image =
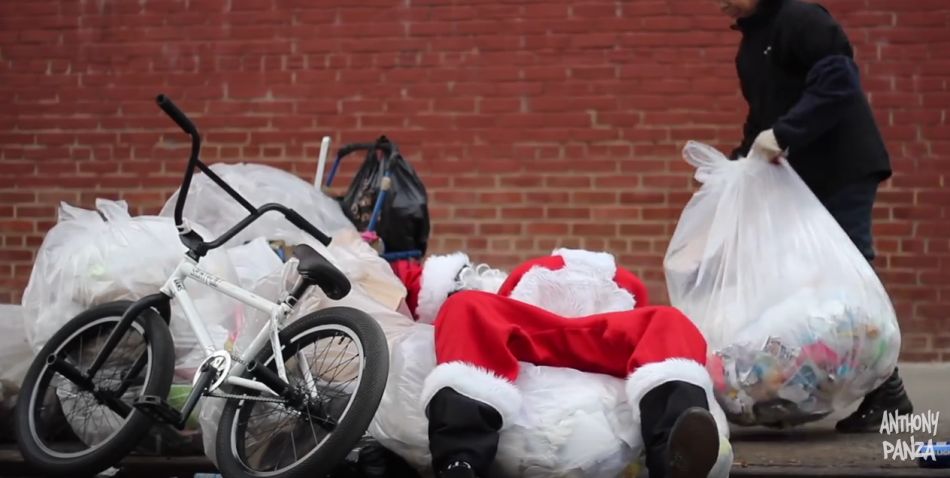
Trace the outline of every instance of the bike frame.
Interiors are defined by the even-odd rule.
[[[278,302],[273,302],[203,270],[198,266],[199,260],[210,251],[223,245],[264,214],[271,211],[279,212],[290,222],[326,246],[330,245],[331,239],[295,211],[280,204],[270,203],[255,207],[225,182],[199,159],[201,144],[200,134],[189,118],[166,96],[160,94],[156,99],[158,105],[192,140],[191,152],[174,210],[174,218],[181,242],[188,250],[184,258],[157,294],[143,298],[135,303],[127,310],[87,372],[89,376],[94,375],[136,317],[149,307],[162,311],[167,321],[170,317],[168,303],[174,299],[179,302],[191,328],[205,352],[206,358],[196,374],[194,383],[208,393],[225,383],[278,396],[279,392],[262,382],[288,382],[279,341],[279,331],[307,287],[299,280],[293,291]],[[192,279],[245,304],[268,314],[269,320],[234,365],[229,351],[217,349],[188,292],[185,279]],[[195,169],[199,170],[246,209],[249,215],[213,241],[206,241],[184,221],[183,214],[187,194]],[[279,379],[257,382],[241,377],[268,341],[271,345]],[[298,353],[297,357],[305,382],[312,393],[316,393],[313,378],[302,354]],[[219,364],[211,364],[213,356],[221,356],[225,363],[221,370],[225,375],[212,382],[208,381],[209,365],[217,369]],[[186,402],[186,416],[201,392],[195,390]],[[329,142],[324,140],[321,149],[321,157],[326,155]],[[133,370],[144,365],[138,361],[133,365]],[[268,374],[265,368],[253,374]]]
[[[186,279],[190,278],[221,293],[268,314],[268,323],[259,331],[246,350],[242,352],[236,364],[231,365],[223,382],[227,384],[271,394],[276,396],[279,394],[263,383],[246,379],[240,376],[245,372],[245,364],[251,361],[257,356],[267,343],[271,345],[278,375],[282,380],[287,381],[286,370],[283,361],[276,358],[282,356],[279,338],[279,332],[283,324],[295,307],[287,300],[273,302],[214,275],[199,267],[197,262],[187,256],[177,267],[169,279],[161,289],[162,293],[179,302],[190,327],[193,331],[205,353],[206,359],[224,351],[216,347],[189,294]],[[306,383],[313,385],[314,381],[304,356],[298,353],[297,361]],[[213,391],[215,387],[210,387],[207,392]],[[311,386],[311,392],[317,391]]]
[[[210,251],[224,245],[265,213],[275,211],[281,213],[287,220],[325,246],[329,246],[332,239],[292,209],[275,202],[255,207],[232,188],[199,159],[201,140],[197,129],[187,116],[163,94],[155,98],[159,106],[192,140],[192,149],[175,207],[174,218],[181,242],[187,249],[183,259],[157,293],[140,298],[127,308],[88,368],[83,371],[54,354],[46,358],[48,365],[84,390],[100,393],[91,381],[133,323],[147,311],[154,309],[168,325],[171,318],[170,302],[177,300],[206,357],[193,376],[193,388],[181,410],[174,410],[160,397],[150,395],[139,397],[134,406],[159,419],[183,429],[191,413],[199,400],[225,384],[282,398],[293,404],[308,398],[320,398],[307,360],[301,352],[296,352],[297,363],[303,380],[303,391],[289,385],[279,334],[284,323],[308,289],[315,286],[324,287],[319,279],[300,277],[292,289],[275,302],[227,281],[199,267],[200,260]],[[227,350],[217,348],[188,291],[188,279],[195,281],[267,314],[269,320],[237,359]],[[249,215],[214,240],[206,241],[184,221],[183,214],[186,197],[195,169],[199,170],[246,209]],[[148,354],[142,354],[132,364],[122,381],[120,396],[144,368]],[[277,374],[255,359],[269,342],[272,349]],[[125,418],[133,408],[114,397],[106,397],[111,408]],[[326,156],[329,141],[323,141],[321,156]],[[253,398],[228,394],[227,398]],[[243,377],[248,372],[257,381]]]

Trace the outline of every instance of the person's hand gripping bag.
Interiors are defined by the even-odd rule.
[[[856,401],[884,381],[896,366],[901,340],[894,308],[879,278],[851,240],[785,160],[774,163],[753,156],[734,161],[708,145],[689,141],[683,151],[684,159],[695,168],[695,178],[701,185],[683,210],[663,262],[671,304],[686,313],[704,333],[709,343],[708,369],[716,386],[716,396],[733,423],[744,425],[789,426],[817,420]]]

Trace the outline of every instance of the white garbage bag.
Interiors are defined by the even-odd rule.
[[[788,426],[817,420],[856,401],[885,380],[896,365],[901,343],[898,322],[891,302],[876,273],[833,218],[786,162],[776,165],[756,157],[733,161],[709,146],[691,141],[684,149],[685,160],[697,168],[695,176],[702,185],[685,207],[670,243],[664,263],[671,304],[693,319],[706,336],[711,348],[708,367],[716,386],[717,397],[732,422],[744,425]]]
[[[22,301],[23,319],[21,323],[33,353],[38,352],[53,334],[80,312],[96,305],[117,300],[133,300],[158,292],[187,251],[180,241],[175,225],[170,218],[151,216],[130,217],[125,203],[100,199],[94,212],[63,204],[59,212],[59,221],[47,234],[40,248]],[[225,347],[230,331],[236,329],[235,318],[240,317],[244,305],[199,283],[188,280],[190,295],[216,347]],[[179,305],[172,302],[171,332],[175,343],[175,384],[169,399],[176,402],[189,390],[192,377],[205,356]],[[237,282],[237,275],[225,251],[213,250],[200,263],[202,268],[230,282]],[[73,423],[81,439],[88,443],[96,442],[113,431],[107,425],[93,432],[81,430],[81,423]],[[196,436],[197,423],[193,423],[193,429],[173,437],[165,436],[156,448],[167,450],[171,439],[183,444]],[[60,399],[64,410],[77,405],[68,394]]]
[[[187,251],[180,241],[174,222],[167,218],[151,216],[130,217],[125,203],[99,199],[96,212],[65,205],[60,208],[60,220],[47,234],[39,250],[22,301],[26,335],[33,350],[37,352],[54,333],[77,314],[94,305],[117,300],[133,300],[158,292]],[[243,305],[196,282],[190,282],[189,292],[203,321],[218,346],[223,346],[233,325],[233,318]],[[203,357],[197,340],[179,307],[175,305],[172,309],[171,328],[176,347],[176,372],[189,375]],[[237,282],[237,276],[226,252],[214,249],[200,262],[202,268],[226,280]]]
[[[292,174],[269,166],[257,164],[230,164],[218,163],[210,166],[211,170],[254,206],[259,207],[267,203],[278,203],[294,210],[327,235],[332,236],[342,230],[356,230],[343,213],[337,201],[315,189],[312,185]],[[191,183],[182,215],[190,221],[201,225],[217,238],[248,215],[248,211],[204,174],[196,174]],[[289,244],[310,243],[311,237],[289,222],[279,212],[273,211],[264,215],[229,241],[228,246],[240,245],[260,237],[270,240],[282,240]],[[168,200],[159,215],[172,218],[178,195],[177,191]]]
[[[5,426],[0,428],[1,433],[7,424],[12,425],[10,419],[21,384],[33,357],[33,353],[27,341],[23,324],[22,309],[21,305],[5,304],[0,304],[0,423]]]
[[[225,250],[235,268],[238,280],[237,284],[243,288],[250,290],[261,280],[283,267],[283,262],[274,250],[262,236],[243,245],[232,247]]]
[[[636,477],[642,468],[642,442],[625,393],[625,380],[605,375],[581,372],[576,370],[522,363],[516,384],[523,396],[522,412],[511,426],[501,432],[495,466],[506,476],[530,478],[567,477]],[[385,393],[369,431],[381,444],[397,453],[420,471],[431,472],[431,457],[428,447],[428,422],[421,396],[424,380],[435,367],[434,328],[428,324],[414,324],[410,332],[389,341],[391,356],[389,377]]]

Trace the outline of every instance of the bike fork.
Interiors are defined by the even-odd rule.
[[[111,353],[139,315],[150,308],[155,308],[159,310],[167,310],[170,299],[167,295],[160,293],[148,296],[136,302],[129,307],[123,315],[119,322],[111,332],[104,346],[101,348],[92,364],[84,374],[88,377],[93,377],[97,373]]]

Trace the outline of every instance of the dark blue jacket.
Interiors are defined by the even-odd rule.
[[[743,33],[736,62],[743,95],[749,106],[742,144],[732,154],[733,158],[746,155],[760,131],[772,128],[781,147],[788,148],[789,162],[817,196],[824,197],[851,183],[864,180],[882,181],[892,175],[890,159],[868,102],[862,90],[850,43],[842,28],[822,6],[797,0],[761,0],[756,14],[737,22],[735,28]]]

